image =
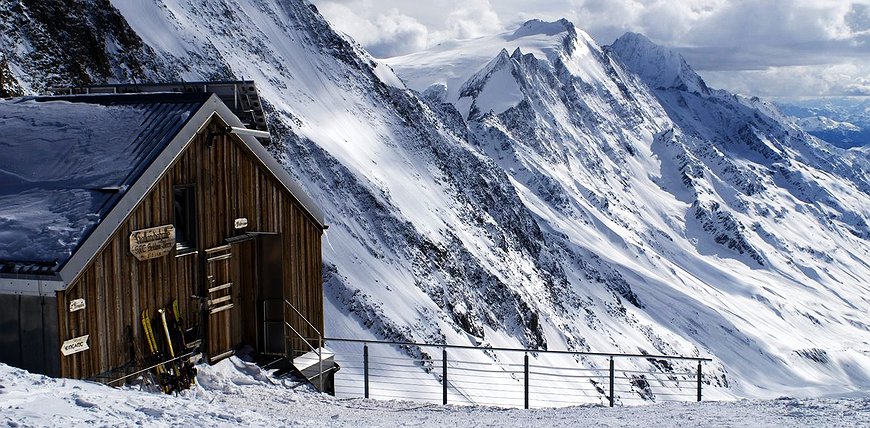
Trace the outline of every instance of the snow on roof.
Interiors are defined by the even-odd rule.
[[[0,101],[0,228],[0,261],[55,263],[54,270],[58,270],[101,220],[121,198],[128,186],[136,181],[154,158],[168,144],[190,117],[208,99],[209,94],[100,95],[65,97],[31,97]]]

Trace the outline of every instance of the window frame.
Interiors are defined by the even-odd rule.
[[[196,251],[197,247],[197,218],[196,189],[194,184],[173,185],[173,225],[175,229],[176,239],[176,250],[180,252]],[[186,211],[180,216],[184,218],[182,223],[179,222],[179,200],[182,205],[181,210]],[[179,199],[179,194],[184,195]]]

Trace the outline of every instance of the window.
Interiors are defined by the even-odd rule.
[[[192,184],[184,186],[176,186],[174,189],[174,223],[176,239],[176,246],[177,250],[191,249],[196,248],[196,217],[195,190]]]

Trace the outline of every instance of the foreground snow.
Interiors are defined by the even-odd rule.
[[[0,364],[0,426],[113,425],[180,426],[537,426],[545,424],[556,426],[627,426],[643,420],[647,426],[847,426],[870,426],[870,397],[830,399],[802,399],[784,398],[766,401],[747,400],[731,402],[675,403],[634,407],[578,407],[559,409],[511,410],[491,407],[468,407],[425,405],[403,401],[379,401],[360,399],[339,399],[314,393],[304,387],[293,389],[291,383],[274,379],[255,365],[233,357],[214,366],[200,365],[197,386],[179,397],[148,393],[132,389],[116,389],[84,381],[49,378]]]

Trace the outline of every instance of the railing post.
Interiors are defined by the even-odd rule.
[[[524,408],[529,410],[529,357],[526,351],[524,358]]]
[[[447,405],[448,383],[448,377],[447,352],[446,347],[442,349],[442,399],[443,405]]]
[[[698,360],[697,373],[697,401],[700,402],[702,401],[702,360]]]
[[[320,387],[319,390],[322,394],[324,392],[323,389],[324,384],[323,380],[324,376],[323,367],[323,339],[322,335],[319,335],[319,346],[318,350],[319,364],[319,383]]]
[[[369,398],[369,355],[368,348],[367,344],[364,344],[363,355],[364,380],[364,398]]]
[[[615,395],[614,391],[615,369],[614,359],[613,356],[610,356],[609,365],[609,406],[614,408],[614,399]]]

